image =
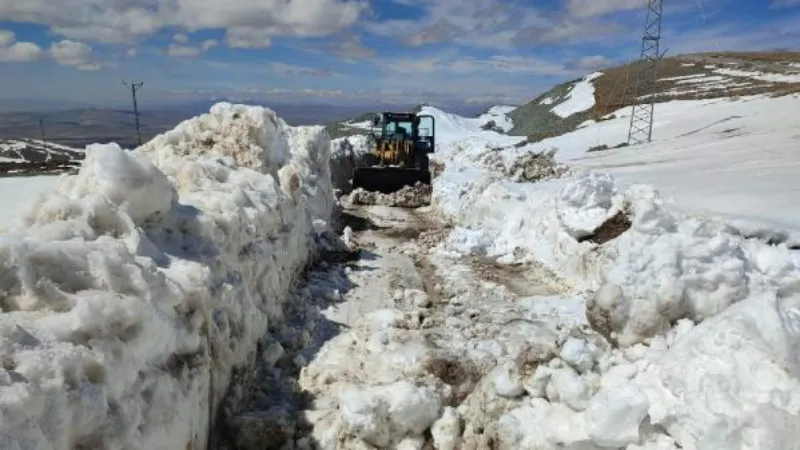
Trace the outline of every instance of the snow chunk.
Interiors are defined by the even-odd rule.
[[[101,195],[128,215],[137,225],[148,219],[155,220],[166,215],[178,197],[173,186],[165,175],[145,159],[122,149],[116,144],[93,144],[86,147],[86,157],[78,176],[66,178],[59,190],[64,195],[77,198]]]
[[[584,410],[587,407],[591,392],[589,385],[571,368],[558,368],[553,371],[548,388],[548,398],[552,401],[562,401],[576,411]]]
[[[586,342],[585,340],[571,337],[563,344],[559,357],[581,373],[589,371],[595,364],[596,360],[602,352],[595,344]]]
[[[455,409],[449,406],[444,409],[442,416],[435,422],[431,428],[431,433],[435,450],[456,450],[461,434],[461,427],[459,415]]]
[[[496,393],[502,397],[511,398],[521,397],[525,392],[522,381],[514,365],[510,363],[505,364],[497,367],[490,374]]]
[[[342,389],[339,398],[339,407],[347,430],[375,446],[385,447],[410,433],[420,435],[433,424],[439,416],[442,405],[439,396],[430,390],[418,387],[406,380],[384,386],[373,386],[367,387],[347,386]]]
[[[588,433],[594,442],[603,447],[622,447],[639,442],[639,428],[648,411],[649,403],[647,396],[640,390],[633,386],[626,385],[615,388],[609,391],[602,391],[592,398],[586,410],[586,425]]]

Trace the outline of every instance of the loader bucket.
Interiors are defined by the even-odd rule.
[[[355,170],[353,176],[353,189],[360,188],[369,191],[378,192],[389,194],[400,190],[405,186],[413,186],[418,182],[429,185],[431,182],[431,175],[429,171],[425,170],[395,167],[362,167]]]

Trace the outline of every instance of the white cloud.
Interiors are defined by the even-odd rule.
[[[198,46],[175,44],[176,43],[170,44],[166,50],[166,54],[173,57],[192,58],[197,56],[204,52],[205,52],[218,45],[217,41],[213,39],[209,39],[204,41]]]
[[[97,61],[92,47],[84,43],[70,40],[64,40],[51,44],[49,51],[51,57],[61,65],[72,66],[80,70],[98,70],[101,66]]]
[[[29,62],[41,59],[44,55],[44,51],[36,44],[28,42],[15,42],[16,37],[14,33],[8,30],[0,30],[0,62]]]
[[[214,39],[210,39],[203,41],[201,44],[201,48],[203,51],[207,51],[217,46],[218,44],[219,43],[215,40]]]
[[[191,46],[187,46],[176,44],[170,44],[166,51],[166,55],[177,57],[189,58],[197,56],[203,51],[199,48]]]
[[[246,48],[250,49],[259,48],[266,48],[271,46],[271,39],[274,34],[272,30],[266,29],[261,29],[245,27],[237,27],[226,30],[225,41],[228,46],[234,48]]]
[[[275,36],[326,36],[353,25],[368,7],[366,0],[311,0],[299,1],[273,0],[228,0],[223,2],[209,0],[70,0],[68,14],[53,6],[52,0],[31,0],[21,1],[5,0],[0,2],[0,21],[37,23],[49,26],[51,31],[71,39],[95,42],[112,43],[130,42],[166,27],[178,27],[188,31],[207,29],[225,29],[238,46],[246,46],[248,40],[243,38],[257,34],[256,43],[263,45],[267,38]]]
[[[300,76],[329,77],[334,75],[334,72],[330,69],[321,69],[276,62],[266,64],[270,71],[283,75]]]
[[[424,18],[417,20],[394,20],[369,22],[364,26],[370,33],[390,37],[412,47],[438,43],[452,43],[467,47],[496,50],[523,49],[539,44],[549,44],[554,45],[596,41],[598,37],[621,32],[626,25],[625,21],[611,20],[605,17],[612,13],[645,8],[644,0],[560,0],[560,8],[534,6],[537,2],[482,0],[392,0],[402,5],[412,5],[425,11]],[[683,3],[689,0],[675,0]]]
[[[447,52],[434,56],[419,58],[400,58],[375,61],[377,65],[386,72],[392,72],[406,75],[419,73],[426,74],[475,74],[479,73],[500,75],[505,74],[529,74],[541,76],[567,76],[575,74],[574,70],[561,63],[531,56],[496,55],[486,58],[463,57],[451,52]]]
[[[566,9],[569,16],[576,18],[598,17],[622,11],[634,10],[638,9],[643,11],[646,6],[646,0],[566,0]]]
[[[514,37],[519,29],[534,26],[553,26],[553,21],[534,7],[498,2],[494,0],[394,0],[404,5],[412,5],[425,10],[425,17],[419,20],[394,20],[378,22],[372,22],[365,24],[366,29],[373,34],[391,37],[411,46],[415,46],[443,42],[451,42],[467,46],[491,49],[502,49],[512,46]]]
[[[43,58],[44,52],[38,45],[28,42],[17,42],[7,46],[0,47],[0,62],[28,62],[37,60]]]
[[[6,30],[0,30],[0,47],[6,47],[11,45],[15,40],[15,35],[12,31]]]
[[[137,56],[138,54],[138,49],[136,48],[129,48],[126,53],[128,57],[130,57],[132,58]]]
[[[587,72],[589,72],[609,67],[613,64],[613,60],[601,55],[592,55],[583,57],[575,61],[569,63],[567,66],[576,70]]]
[[[173,36],[173,39],[177,42],[182,44],[186,44],[189,40],[189,39],[187,35],[182,33],[178,33]]]

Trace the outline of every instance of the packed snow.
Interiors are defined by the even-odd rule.
[[[0,447],[30,449],[75,448],[203,448],[233,368],[245,366],[267,328],[281,322],[289,288],[315,251],[315,236],[323,230],[333,204],[328,161],[330,142],[322,127],[289,127],[269,109],[220,103],[207,114],[184,122],[134,151],[124,151],[114,144],[89,146],[79,174],[63,178],[56,191],[32,202],[21,227],[0,238],[0,281],[4,299],[0,327],[4,361],[0,386]]]
[[[577,113],[586,111],[590,109],[595,105],[594,88],[593,81],[604,74],[600,72],[595,72],[584,77],[572,86],[565,99],[558,103],[551,111],[560,117],[565,118],[569,117]]]

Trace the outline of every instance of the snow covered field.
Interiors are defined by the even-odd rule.
[[[210,424],[225,393],[233,367],[247,365],[269,326],[280,322],[290,287],[315,250],[315,236],[324,230],[333,202],[329,168],[329,141],[322,127],[289,127],[270,110],[218,103],[207,114],[185,122],[131,153],[112,145],[88,146],[86,160],[78,175],[64,179],[57,191],[34,202],[21,227],[0,237],[0,291],[3,299],[0,320],[3,366],[0,377],[0,447],[12,449],[89,448],[204,449]]]
[[[789,237],[792,244],[800,244],[800,210],[794,206],[800,193],[800,180],[796,175],[800,166],[796,151],[800,127],[790,112],[800,107],[800,95],[773,98],[759,96],[693,101],[673,101],[657,105],[653,142],[634,149],[622,148],[586,153],[590,148],[601,146],[614,147],[626,141],[631,111],[627,108],[611,114],[612,119],[596,123],[588,122],[576,131],[508,152],[502,157],[508,159],[525,152],[557,149],[556,158],[577,170],[596,169],[612,174],[621,182],[628,184],[642,183],[654,186],[666,200],[681,210],[714,215],[752,235],[774,234]],[[484,144],[460,143],[466,160],[460,164],[466,166],[483,151]],[[507,145],[509,137],[497,137],[498,145]],[[488,133],[481,133],[483,142],[494,139]]]

